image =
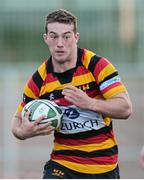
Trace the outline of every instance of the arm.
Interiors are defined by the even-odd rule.
[[[117,95],[116,95],[110,99],[106,100],[97,100],[93,99],[91,100],[91,104],[89,104],[89,108],[92,110],[96,111],[100,113],[104,116],[106,116],[117,119],[127,119],[130,115],[132,111],[132,106],[130,100],[128,96],[129,95],[125,93],[121,93]]]
[[[95,111],[102,114],[104,116],[106,116],[117,119],[127,119],[130,115],[132,111],[132,107],[131,102],[127,93],[121,93],[107,100],[96,99],[89,97],[86,93],[79,89],[73,86],[67,86],[63,91],[64,98],[69,101],[73,104],[81,108],[90,110]]]
[[[50,124],[50,123],[43,124],[39,124],[43,119],[44,117],[42,116],[35,121],[33,122],[29,122],[28,117],[29,117],[29,113],[28,111],[24,119],[22,119],[21,114],[20,112],[16,112],[13,117],[12,120],[12,132],[16,138],[17,138],[21,140],[22,140],[36,136],[45,135],[47,135],[51,133],[54,129]]]
[[[12,131],[15,137],[22,140],[23,139],[30,138],[35,136],[46,135],[51,133],[54,129],[54,128],[50,126],[50,123],[43,124],[39,124],[43,119],[43,117],[40,118],[33,122],[29,122],[28,117],[29,117],[29,113],[27,113],[24,119],[22,119],[21,114],[22,109],[26,103],[30,101],[31,100],[39,98],[39,94],[41,87],[43,83],[40,73],[42,70],[44,75],[47,71],[46,70],[46,62],[44,62],[38,69],[28,80],[24,88],[23,96],[23,100],[19,105],[17,109],[17,111],[14,115],[12,121]]]

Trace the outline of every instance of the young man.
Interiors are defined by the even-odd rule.
[[[118,159],[118,149],[112,126],[112,118],[117,119],[127,119],[130,115],[132,111],[132,105],[125,87],[121,81],[117,71],[110,61],[103,57],[98,56],[94,53],[86,49],[77,48],[77,44],[80,35],[77,31],[77,22],[76,17],[69,12],[61,9],[50,13],[46,19],[44,39],[45,43],[48,45],[51,55],[48,59],[44,61],[28,81],[24,89],[23,100],[19,106],[13,118],[12,131],[15,136],[20,139],[25,139],[41,135],[47,135],[54,131],[54,147],[50,159],[46,164],[44,168],[44,174],[43,178],[51,179],[62,178],[79,179],[104,178],[119,178]],[[44,99],[48,99],[54,101],[61,107],[64,113],[63,121],[59,130],[54,130],[50,124],[38,124],[45,117],[41,117],[32,123],[28,121],[29,112],[23,121],[21,117],[21,111],[25,104],[32,100],[37,98]]]

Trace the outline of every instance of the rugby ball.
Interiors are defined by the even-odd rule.
[[[22,111],[22,118],[24,117],[27,111],[30,111],[29,121],[32,122],[39,118],[40,116],[45,115],[45,117],[41,122],[41,124],[46,123],[50,121],[52,122],[52,126],[56,128],[58,128],[61,122],[62,117],[63,115],[62,111],[59,106],[55,103],[49,100],[43,99],[36,99],[31,101],[25,105]]]

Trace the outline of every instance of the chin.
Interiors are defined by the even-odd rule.
[[[56,57],[55,59],[57,63],[58,63],[62,64],[68,61],[66,57]]]
[[[57,63],[62,64],[66,63],[67,61],[68,60],[60,59],[62,60],[58,60]]]

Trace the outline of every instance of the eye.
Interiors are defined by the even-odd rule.
[[[67,40],[71,37],[70,34],[66,34],[68,35],[64,35],[63,38],[63,39]]]
[[[49,36],[51,37],[50,38],[54,40],[58,38],[58,36],[53,34]]]

